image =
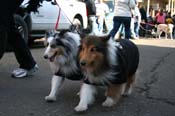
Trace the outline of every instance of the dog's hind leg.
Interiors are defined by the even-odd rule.
[[[135,77],[136,79],[135,74],[134,74],[130,76],[129,76],[126,84],[124,92],[122,94],[123,96],[127,96],[131,94],[132,92],[133,85],[135,81]]]
[[[165,39],[167,39],[168,33],[165,33]]]
[[[161,39],[162,30],[161,32],[160,30],[159,35],[159,39]]]
[[[49,95],[45,97],[45,100],[49,102],[51,102],[56,101],[56,97],[58,89],[59,89],[62,84],[64,80],[64,78],[59,76],[53,75],[51,83],[51,90]]]
[[[173,40],[172,32],[171,31],[170,36],[171,40]]]
[[[122,93],[125,86],[125,82],[124,84],[110,85],[107,89],[107,96],[106,100],[101,104],[106,107],[110,107],[114,105],[118,102],[120,98]]]
[[[88,105],[93,103],[94,99],[95,101],[95,96],[96,90],[95,86],[88,84],[86,84],[84,83],[81,88],[80,93],[80,101],[78,105],[78,107],[77,105],[74,109],[78,112],[81,112],[87,110],[88,109]]]

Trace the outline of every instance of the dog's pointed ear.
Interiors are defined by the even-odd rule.
[[[109,35],[104,35],[106,36],[102,36],[98,37],[103,41],[106,42],[112,37]]]
[[[66,34],[64,33],[70,32],[70,30],[68,29],[64,29],[59,32],[59,36],[62,37]]]

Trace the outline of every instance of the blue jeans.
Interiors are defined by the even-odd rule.
[[[113,28],[110,33],[110,36],[114,38],[115,36],[115,35],[119,29],[120,25],[123,24],[125,28],[125,38],[128,39],[130,38],[130,29],[131,17],[126,17],[114,16],[113,21]]]
[[[136,22],[134,24],[134,31],[136,35],[136,37],[139,37],[139,27],[140,29],[139,24],[140,23]]]

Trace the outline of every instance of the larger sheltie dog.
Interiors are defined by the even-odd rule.
[[[106,96],[106,100],[101,104],[104,106],[110,107],[117,103],[121,95],[125,94],[126,95],[130,94],[135,78],[135,74],[138,67],[139,61],[139,52],[137,46],[129,40],[121,39],[117,41],[107,36],[103,37],[93,36],[86,36],[81,40],[81,44],[78,56],[81,69],[85,76],[84,82],[81,88],[80,93],[80,101],[78,105],[75,109],[77,111],[84,111],[88,109],[88,105],[94,101],[94,95],[96,91],[96,86],[100,85],[105,86],[107,87]]]
[[[83,79],[83,75],[80,70],[80,69],[77,64],[77,56],[78,50],[80,43],[80,38],[79,34],[71,32],[68,31],[68,30],[64,30],[58,33],[54,32],[48,32],[46,35],[46,43],[45,41],[46,46],[47,46],[44,54],[44,58],[49,60],[50,65],[53,72],[53,75],[51,83],[51,90],[49,95],[45,97],[45,100],[48,101],[55,101],[56,99],[56,94],[58,90],[58,89],[62,84],[65,78],[67,78],[73,80],[79,80]]]

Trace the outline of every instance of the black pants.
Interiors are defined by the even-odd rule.
[[[12,46],[15,56],[21,68],[27,69],[31,69],[36,63],[33,58],[29,49],[24,40],[18,32],[19,31],[13,30],[9,30],[11,31],[4,31],[0,33],[0,39],[1,43],[0,48],[0,58],[2,57],[4,52],[5,52],[6,47],[6,43],[7,43]]]
[[[7,40],[7,36],[6,32],[5,32],[2,30],[0,30],[0,59],[1,59],[5,51],[7,43],[6,44]]]
[[[15,0],[13,1],[8,0],[4,2],[0,5],[0,59],[1,59],[5,51],[6,47],[6,43],[10,44],[13,48],[15,56],[20,66],[20,68],[23,68],[28,70],[32,68],[36,63],[34,60],[30,51],[24,40],[15,27],[14,18],[13,16],[14,12],[18,6],[19,6],[22,1],[18,0],[20,1]],[[13,5],[12,3],[10,4],[9,2],[13,2]]]
[[[125,28],[125,38],[128,39],[129,39],[131,34],[130,33],[130,27],[131,17],[126,17],[114,16],[113,21],[113,28],[110,33],[110,36],[114,38],[116,34],[119,29],[121,24],[123,24]]]

